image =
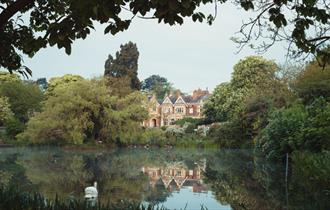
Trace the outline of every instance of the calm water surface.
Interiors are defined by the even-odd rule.
[[[287,184],[285,180],[285,167],[281,165],[275,165],[253,156],[252,152],[240,150],[204,150],[122,149],[107,151],[67,151],[56,148],[33,149],[25,148],[9,148],[0,150],[0,185],[15,185],[25,191],[37,191],[51,199],[58,195],[61,199],[80,198],[84,198],[84,188],[92,185],[95,180],[98,184],[99,198],[100,202],[121,202],[121,200],[127,200],[164,206],[170,209],[201,209],[201,205],[209,209],[223,210],[250,209],[262,210],[281,209],[330,209],[329,186],[316,186],[302,175],[294,173],[294,167],[289,167],[290,171]]]

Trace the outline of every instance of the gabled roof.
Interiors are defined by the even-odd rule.
[[[158,100],[155,96],[148,96],[148,100],[149,102],[154,101],[158,104],[156,105],[160,105],[162,102]]]
[[[180,103],[183,104],[181,103],[185,104],[187,102],[182,98],[184,97],[180,96],[176,99],[175,104],[178,104]]]
[[[203,100],[207,99],[210,96],[208,95],[203,95],[196,97],[195,97],[188,95],[186,96],[182,95],[180,96],[166,96],[164,100],[162,101],[158,101],[160,105],[161,104],[170,104],[187,103],[199,103]],[[182,98],[182,102],[181,100]]]
[[[165,97],[164,101],[160,104],[167,104],[165,103],[173,104],[174,103],[171,99],[171,97],[167,97],[169,96]]]

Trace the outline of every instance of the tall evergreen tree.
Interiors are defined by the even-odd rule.
[[[140,82],[137,75],[139,74],[137,73],[138,67],[138,61],[139,53],[136,44],[131,42],[126,43],[128,44],[122,45],[120,47],[120,52],[116,52],[116,56],[115,60],[110,54],[108,58],[105,63],[105,71],[104,75],[116,78],[120,78],[128,76],[131,80],[130,85],[133,90],[140,90]]]
[[[164,99],[164,96],[172,90],[173,90],[172,84],[164,77],[162,77],[158,75],[153,75],[149,77],[142,81],[141,86],[141,88],[143,91],[155,93],[157,97],[159,99]]]

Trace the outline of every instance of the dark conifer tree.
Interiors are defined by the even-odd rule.
[[[108,58],[105,63],[105,71],[104,75],[116,78],[121,78],[129,76],[130,80],[131,80],[130,85],[133,90],[140,90],[140,82],[137,75],[139,74],[137,73],[138,67],[138,61],[139,53],[136,44],[131,42],[126,43],[128,44],[122,45],[120,47],[120,52],[116,52],[116,56],[115,60],[110,54]]]

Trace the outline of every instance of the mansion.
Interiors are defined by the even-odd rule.
[[[149,103],[148,104],[149,119],[148,119],[143,122],[143,126],[148,127],[157,127],[171,125],[176,121],[187,117],[192,118],[202,118],[202,112],[203,102],[208,98],[210,94],[208,90],[203,90],[199,89],[194,91],[192,95],[186,95],[188,96],[178,94],[175,96],[171,94],[167,95],[162,101],[157,100],[156,96],[154,95],[148,98]]]

